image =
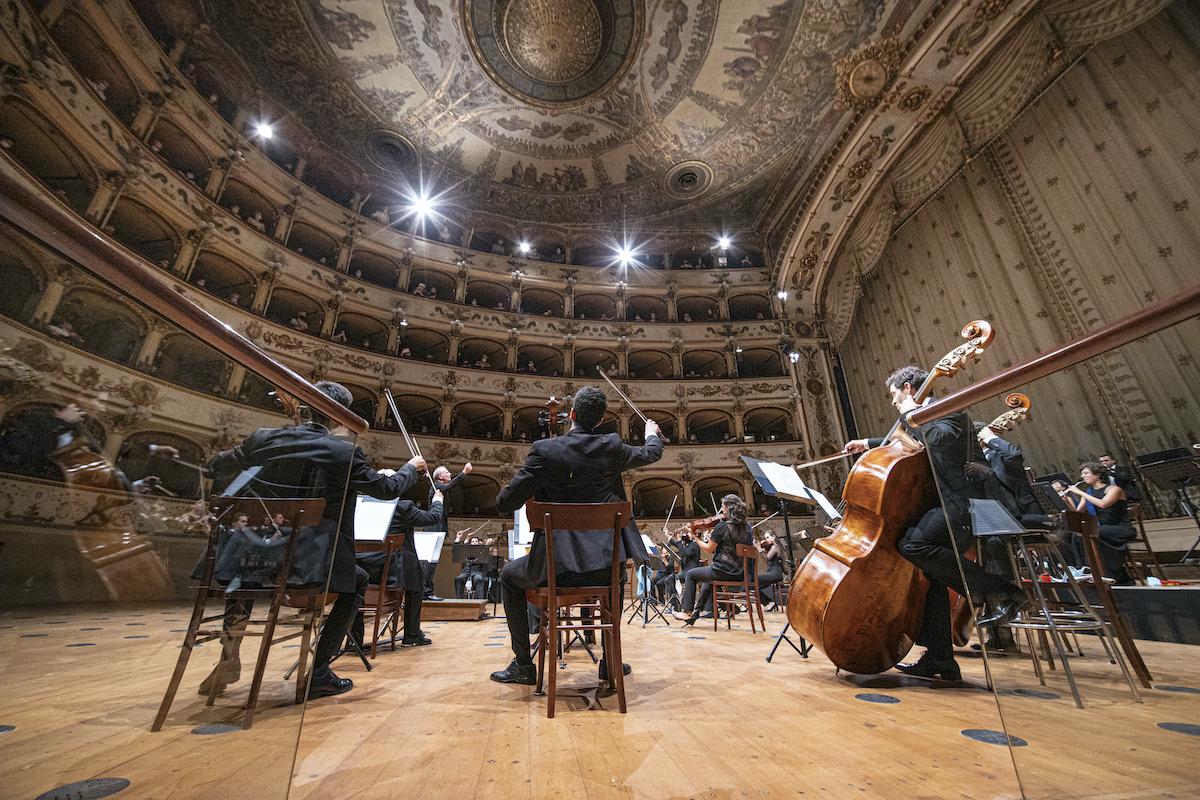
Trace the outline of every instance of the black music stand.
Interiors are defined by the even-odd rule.
[[[1034,498],[1043,514],[1052,515],[1075,510],[1067,502],[1053,487],[1051,483],[1038,481],[1031,485],[1031,490]]]
[[[787,505],[788,499],[804,503],[816,503],[815,497],[790,494],[775,486],[771,479],[765,475],[761,464],[766,463],[747,456],[741,456],[742,460],[758,485],[766,495],[776,498],[783,518],[785,540],[787,547],[785,555],[785,574],[791,576],[795,574],[794,551]],[[786,641],[801,657],[807,659],[812,647],[801,635],[799,647],[787,635],[791,625],[789,619],[774,642],[766,659],[770,664],[781,643]]]
[[[474,545],[455,542],[452,546],[452,559],[455,563],[464,564],[468,562],[477,565],[485,563],[489,555],[488,550],[488,545]]]
[[[1189,487],[1200,486],[1200,466],[1185,447],[1143,455],[1137,457],[1139,472],[1162,490],[1175,493],[1179,509],[1200,527],[1200,511],[1192,503],[1188,491]],[[1200,534],[1181,558],[1180,563],[1190,563],[1194,552],[1200,547]]]
[[[637,566],[637,573],[643,576],[643,591],[641,597],[636,597],[634,602],[631,606],[631,613],[625,624],[631,623],[638,615],[642,616],[643,628],[653,619],[661,619],[666,626],[671,626],[665,615],[665,605],[659,602],[654,592],[653,575],[648,562]],[[650,547],[648,550],[652,558],[657,557],[661,562],[666,563],[665,559],[660,552],[655,551],[659,548]]]

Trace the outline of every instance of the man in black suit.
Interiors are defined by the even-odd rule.
[[[982,626],[994,625],[1013,616],[1025,597],[1018,587],[1000,576],[989,574],[978,563],[958,558],[972,543],[968,500],[988,496],[982,481],[968,469],[968,462],[977,450],[972,440],[974,430],[966,412],[957,412],[914,428],[904,421],[904,430],[926,448],[943,503],[927,510],[916,525],[907,529],[898,542],[899,553],[922,570],[929,582],[922,627],[916,641],[927,649],[917,663],[898,665],[899,670],[918,676],[958,680],[962,677],[954,658],[947,586],[976,599],[976,608],[986,601],[994,611],[978,622]],[[894,371],[885,382],[893,403],[903,420],[921,405],[914,396],[929,375],[917,366],[907,366]],[[853,454],[881,445],[884,439],[858,439],[847,443],[845,449]]]
[[[1140,502],[1140,490],[1133,472],[1129,467],[1118,464],[1112,455],[1107,453],[1100,456],[1099,463],[1109,471],[1109,483],[1117,485],[1125,491],[1127,502]]]
[[[332,420],[310,408],[308,422],[294,426],[258,429],[240,445],[217,454],[207,466],[217,480],[226,482],[251,466],[261,469],[235,492],[239,496],[259,496],[265,499],[307,496],[326,500],[322,518],[307,538],[306,554],[297,553],[298,570],[306,581],[322,584],[331,547],[334,555],[327,590],[339,594],[326,618],[316,647],[308,695],[312,698],[342,693],[352,688],[353,681],[337,677],[328,665],[338,651],[361,605],[368,581],[367,571],[356,566],[353,527],[357,493],[380,499],[395,499],[408,492],[428,466],[418,455],[393,474],[372,470],[362,450],[339,427],[331,431]],[[332,381],[317,382],[317,390],[348,408],[353,399],[349,389]],[[227,609],[226,626],[231,627],[249,615],[249,609]],[[224,672],[213,671],[223,682],[235,680],[239,665],[232,664]],[[237,655],[227,647],[221,658],[236,661]]]
[[[449,532],[449,513],[450,491],[463,481],[473,470],[473,465],[468,461],[460,473],[452,478],[449,469],[444,466],[438,466],[432,473],[433,480],[427,494],[426,507],[430,509],[435,492],[440,492],[445,499],[438,519],[429,530]],[[433,581],[436,564],[428,561],[420,561],[423,580],[423,600],[439,601],[443,599],[435,595]]]
[[[522,467],[498,496],[497,507],[501,513],[513,512],[530,499],[554,503],[600,503],[626,500],[620,473],[659,461],[663,447],[659,426],[651,420],[645,424],[645,445],[637,448],[623,443],[617,434],[597,434],[594,429],[603,418],[607,403],[604,393],[593,387],[581,387],[575,394],[569,416],[573,424],[567,434],[534,442]],[[530,651],[530,632],[525,589],[546,584],[544,533],[537,532],[529,556],[510,561],[500,572],[501,594],[515,658],[506,669],[491,674],[494,681],[533,685],[537,679]],[[593,532],[559,531],[555,539],[557,584],[563,586],[606,585],[613,557],[643,563],[649,559],[634,520],[630,519],[622,534],[623,553],[611,554],[611,539]],[[604,659],[600,663],[601,680],[607,678]]]
[[[987,463],[999,481],[1008,492],[1016,506],[1022,515],[1040,515],[1040,509],[1033,494],[1025,469],[1022,447],[1003,439],[987,426],[976,423],[977,437]]]

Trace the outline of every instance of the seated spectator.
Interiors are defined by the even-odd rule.
[[[241,302],[240,297],[240,293],[236,292],[232,292],[227,298],[227,302],[236,306],[240,305]]]
[[[371,214],[371,218],[377,222],[385,226],[390,224],[389,216],[386,208],[380,207]]]
[[[305,332],[309,331],[309,324],[307,320],[306,312],[301,311],[289,321],[288,325],[299,332]]]
[[[263,219],[261,211],[256,210],[246,221],[247,224],[261,232],[265,232],[265,222]]]
[[[423,297],[427,295],[427,291],[425,283],[419,282],[416,286],[412,291],[412,294]]]
[[[400,351],[399,355],[403,358],[412,358],[412,353],[410,347],[403,347]]]
[[[345,344],[349,341],[347,335],[344,329],[339,329],[332,335],[332,341],[341,344]]]

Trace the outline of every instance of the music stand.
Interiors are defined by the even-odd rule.
[[[1030,486],[1034,498],[1043,514],[1052,515],[1075,510],[1058,493],[1049,482],[1039,482],[1034,483]]]
[[[818,503],[816,499],[793,468],[760,460],[747,456],[741,456],[742,460],[758,485],[766,495],[776,498],[783,518],[785,541],[787,545],[785,556],[785,574],[795,576],[794,547],[791,535],[787,501],[792,500],[803,503]],[[799,647],[787,636],[790,625],[789,619],[776,639],[766,659],[770,664],[781,643],[785,641],[806,660],[812,647],[801,635]]]
[[[478,565],[485,561],[489,555],[488,550],[488,545],[481,544],[477,545],[465,544],[456,542],[452,546],[452,560],[456,563],[465,564],[469,562],[474,565]]]
[[[1200,485],[1200,466],[1185,447],[1164,451],[1137,456],[1138,468],[1142,475],[1163,490],[1175,493],[1180,510],[1200,527],[1200,511],[1192,504],[1188,491],[1188,487]],[[1200,533],[1181,559],[1179,563],[1190,563],[1194,552],[1200,547]]]
[[[631,614],[625,624],[631,623],[636,616],[642,615],[644,629],[652,619],[658,618],[662,620],[664,624],[670,627],[670,623],[665,616],[665,609],[654,594],[653,575],[648,562],[638,565],[637,570],[643,581],[643,594],[635,600],[631,607]],[[647,552],[653,558],[657,557],[662,562],[666,563],[659,549],[646,534],[640,534]]]

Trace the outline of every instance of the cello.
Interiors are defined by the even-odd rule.
[[[817,540],[793,576],[787,608],[788,621],[798,633],[824,653],[838,668],[861,674],[877,674],[892,668],[911,649],[921,624],[928,581],[897,549],[898,538],[940,499],[925,449],[902,432],[899,420],[880,446],[867,451],[852,467],[843,490],[844,514],[832,535]],[[978,361],[996,335],[988,322],[976,319],[963,328],[960,335],[967,340],[939,360],[913,397],[919,404],[929,397],[935,383]]]

